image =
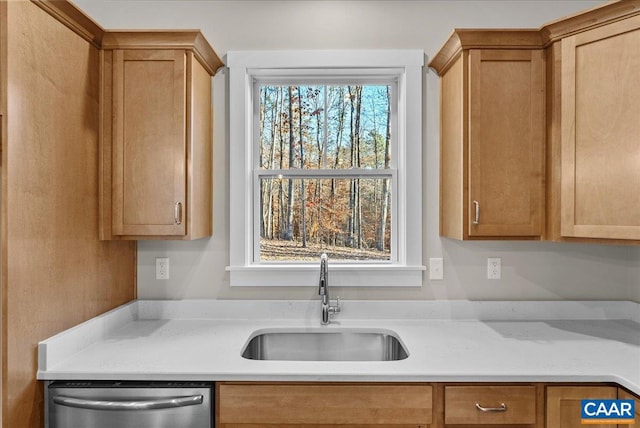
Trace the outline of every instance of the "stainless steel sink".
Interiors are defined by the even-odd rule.
[[[408,357],[408,353],[400,340],[393,332],[382,330],[373,331],[367,330],[348,331],[343,330],[329,331],[324,330],[304,331],[267,331],[254,333],[242,352],[242,357],[254,360],[318,361],[391,361],[402,360]]]

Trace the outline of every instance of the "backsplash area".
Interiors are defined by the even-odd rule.
[[[444,281],[425,280],[422,288],[337,288],[331,293],[345,299],[358,300],[377,299],[386,300],[455,299],[486,300],[633,300],[640,303],[640,251],[633,247],[550,243],[544,242],[461,242],[439,238],[436,234],[433,240],[441,247],[444,260]],[[143,299],[185,299],[189,298],[240,299],[317,299],[317,276],[310,276],[307,287],[229,287],[225,268],[228,258],[224,248],[225,240],[217,235],[209,240],[173,243],[148,241],[140,242],[138,248],[138,298]],[[155,259],[159,256],[169,256],[171,261],[171,279],[163,281],[155,279]],[[502,257],[502,280],[486,280],[486,257]],[[213,228],[219,232],[223,228]]]

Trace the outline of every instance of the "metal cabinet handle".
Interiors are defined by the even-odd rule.
[[[93,410],[145,410],[162,409],[182,407],[203,404],[203,395],[195,395],[193,396],[188,396],[170,397],[151,400],[137,401],[108,401],[84,399],[64,396],[55,396],[53,399],[54,403],[64,406]]]
[[[484,412],[505,412],[507,411],[507,407],[505,403],[501,403],[499,407],[484,407],[482,406],[478,403],[474,404],[478,410]]]
[[[174,220],[176,225],[180,225],[182,222],[182,206],[181,202],[176,202],[175,206],[174,207]]]
[[[474,200],[473,203],[475,207],[475,218],[473,222],[474,225],[478,225],[479,224],[480,214],[480,205],[478,201]]]

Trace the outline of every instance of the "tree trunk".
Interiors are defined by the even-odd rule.
[[[285,205],[284,196],[283,181],[279,179],[279,208],[278,212],[279,222],[278,221],[279,227],[278,236],[283,237],[284,231],[286,227],[285,218]],[[279,147],[280,151],[279,156],[279,161],[280,169],[284,169],[284,142],[285,140],[283,132],[284,129],[283,124],[283,119],[282,114],[280,114],[279,139],[280,143]],[[278,110],[280,113],[284,108],[284,95],[281,88],[278,89],[282,96],[281,99],[281,106]]]
[[[259,139],[260,149],[260,165],[262,166],[264,159],[264,150],[263,137],[265,124],[267,101],[267,87],[261,89],[262,100],[260,111],[260,135]],[[261,212],[260,233],[260,237],[264,239],[266,229],[267,215],[264,204],[266,187],[264,182],[260,181],[260,202]],[[273,140],[270,141],[273,145]]]
[[[348,246],[353,248],[354,242],[355,220],[355,180],[352,179],[350,183],[349,200],[348,236]],[[354,168],[355,160],[355,148],[354,117],[355,111],[354,98],[355,94],[352,93],[352,88],[350,85],[348,89],[350,104],[350,141],[351,145],[350,158],[350,166]]]
[[[345,125],[345,116],[347,111],[344,99],[345,94],[344,90],[344,86],[338,86],[337,102],[339,111],[338,126],[336,134],[336,148],[333,169],[338,169],[340,156],[341,146]],[[329,197],[330,206],[335,207],[336,203],[335,199],[336,195],[336,179],[331,179],[330,199]],[[330,221],[333,226],[342,223],[343,214],[340,211],[336,217],[336,213],[332,213]],[[338,235],[338,227],[334,227],[334,231],[332,234],[330,243],[335,246],[337,245]]]
[[[351,167],[360,168],[361,164],[360,153],[360,131],[361,109],[361,102],[362,86],[357,86],[353,87],[349,86],[348,88],[351,105]],[[362,213],[360,197],[360,179],[352,179],[350,193],[350,214],[348,227],[350,236],[349,240],[350,246],[360,249],[362,248],[362,227],[361,225]]]
[[[302,248],[306,248],[307,244],[306,229],[306,197],[305,180],[302,178],[301,183],[301,222]],[[300,139],[299,143],[300,147],[300,168],[304,170],[304,155],[303,132],[303,113],[302,94],[299,85],[297,88],[298,95],[299,115],[299,133]]]
[[[285,228],[283,231],[283,239],[289,241],[293,240],[293,227],[294,205],[294,199],[295,195],[293,190],[293,179],[288,179],[288,188],[287,194],[288,198],[287,205],[287,213],[286,217]],[[289,118],[289,163],[288,167],[292,169],[294,162],[294,156],[295,144],[293,124],[293,87],[289,85],[288,89],[289,105],[288,104]]]
[[[381,201],[382,205],[379,220],[377,243],[376,247],[380,251],[384,251],[386,247],[386,228],[388,213],[389,197],[390,199],[389,190],[389,180],[384,178],[382,185],[382,196]],[[389,169],[390,159],[390,98],[389,87],[387,87],[387,118],[385,142],[384,163],[384,168]]]
[[[327,118],[327,87],[325,84],[316,97],[315,111],[317,112],[316,117],[316,142],[318,153],[317,169],[322,169],[326,162],[326,149],[328,136],[323,132],[324,138],[321,138],[321,125],[323,128]],[[317,230],[315,240],[316,244],[320,244],[321,240],[322,226],[322,180],[316,179],[315,193],[316,209],[316,213],[315,226]],[[321,93],[322,95],[322,107],[320,106],[319,99]],[[323,113],[321,118],[320,110]],[[312,229],[314,228],[313,221],[312,223]]]
[[[362,93],[362,86],[357,86],[357,102],[356,129],[355,138],[356,136],[356,167],[361,168],[361,148],[360,133],[361,115]],[[357,235],[357,248],[362,250],[362,215],[361,192],[360,179],[356,179],[356,211],[357,227],[356,231]]]
[[[278,123],[277,118],[280,116],[276,113],[280,110],[278,109],[280,91],[276,91],[276,97],[273,104],[271,119],[271,140],[272,142],[270,148],[269,159],[269,163],[268,165],[269,169],[273,169],[275,161],[276,134],[276,130]],[[273,200],[274,178],[269,178],[269,182],[267,194],[267,226],[266,235],[268,239],[273,239]]]

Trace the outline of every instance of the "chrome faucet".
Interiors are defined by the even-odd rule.
[[[330,323],[330,314],[340,313],[340,300],[338,296],[335,306],[331,305],[329,293],[328,272],[328,257],[326,253],[321,254],[319,286],[319,294],[321,297],[321,307],[322,309],[321,324],[326,325]]]

